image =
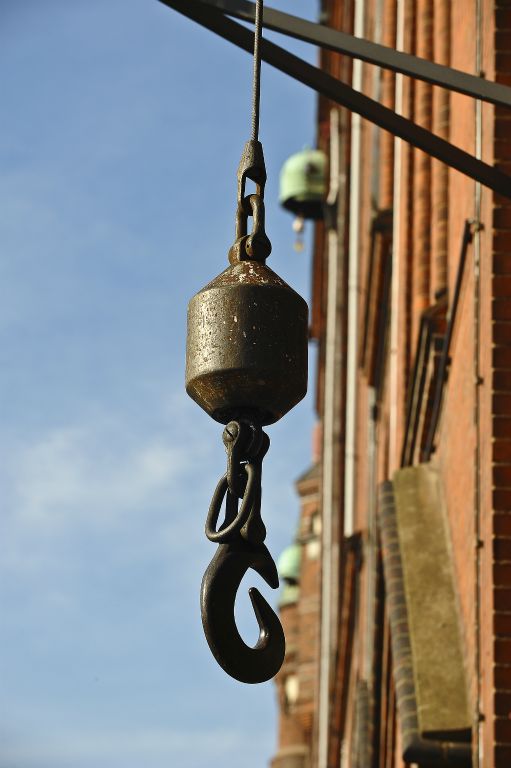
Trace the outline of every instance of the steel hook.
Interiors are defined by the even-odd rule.
[[[204,575],[201,590],[201,611],[204,630],[210,648],[219,665],[232,677],[244,683],[257,683],[267,681],[278,672],[283,662],[285,653],[285,638],[279,619],[261,593],[255,587],[248,590],[260,630],[259,638],[254,648],[248,646],[240,636],[235,622],[234,607],[237,592],[242,579],[249,568],[253,568],[271,588],[278,588],[279,582],[276,566],[265,544],[251,544],[240,537],[220,545]]]

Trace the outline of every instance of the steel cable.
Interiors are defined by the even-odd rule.
[[[252,140],[258,141],[259,131],[260,95],[261,49],[263,7],[263,0],[256,0],[254,40],[253,77],[252,104]]]

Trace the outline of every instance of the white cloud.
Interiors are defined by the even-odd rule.
[[[216,483],[218,470],[212,466],[211,456],[215,450],[222,467],[222,446],[203,437],[179,399],[159,398],[154,392],[148,424],[139,424],[126,413],[106,414],[96,407],[86,422],[50,427],[31,437],[20,438],[15,442],[0,444],[0,482],[3,500],[0,522],[0,569],[4,574],[33,579],[44,573],[57,575],[84,562],[89,547],[100,547],[104,556],[110,541],[110,552],[120,566],[130,563],[183,561],[180,578],[188,578],[200,562],[203,524],[209,498]]]
[[[84,519],[92,523],[110,523],[131,510],[145,505],[156,504],[174,488],[190,468],[192,459],[186,448],[154,435],[138,441],[135,435],[127,435],[114,425],[96,424],[89,427],[69,427],[53,428],[33,443],[20,447],[11,460],[7,481],[11,481],[12,514],[26,523],[59,526],[75,523]]]

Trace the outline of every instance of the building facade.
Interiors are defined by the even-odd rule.
[[[315,393],[318,422],[311,468],[297,482],[302,515],[280,610],[288,642],[286,660],[276,682],[280,711],[279,743],[272,768],[381,768],[445,766],[511,767],[511,198],[499,195],[322,97],[318,104],[318,146],[328,155],[330,175],[323,219],[316,224],[312,274],[311,335],[318,347]],[[511,87],[511,0],[324,0],[320,8],[323,24]],[[511,175],[511,111],[323,50],[321,68],[462,149]]]

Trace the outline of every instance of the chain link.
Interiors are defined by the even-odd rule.
[[[261,495],[262,461],[269,447],[270,442],[268,437],[259,426],[248,420],[232,421],[226,427],[223,434],[223,439],[227,452],[227,471],[220,479],[215,489],[208,512],[205,528],[206,537],[214,543],[226,543],[240,536],[246,541],[253,544],[261,544],[266,536],[266,530],[261,517]],[[217,528],[219,518],[224,499],[226,500],[224,520],[221,526]],[[238,503],[241,498],[241,504],[238,510]]]

